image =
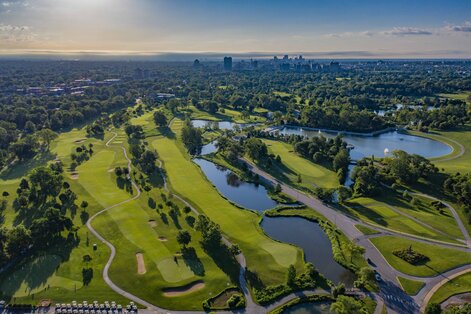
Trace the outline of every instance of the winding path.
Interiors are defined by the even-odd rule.
[[[165,309],[159,308],[152,304],[122,289],[115,284],[110,278],[108,273],[111,265],[115,257],[116,253],[116,248],[93,228],[92,221],[98,216],[111,209],[119,206],[129,202],[135,200],[140,197],[141,193],[140,189],[135,182],[131,178],[129,174],[127,179],[130,179],[133,187],[137,191],[136,195],[129,199],[110,206],[96,213],[91,217],[89,219],[86,224],[87,228],[101,241],[110,248],[111,252],[110,256],[103,270],[102,276],[107,285],[114,291],[119,294],[128,299],[145,306],[149,309],[157,311],[166,311]],[[121,146],[124,156],[128,163],[127,168],[131,174],[131,161],[128,156],[125,148]],[[117,132],[112,132],[113,136],[106,142],[105,146],[110,148],[110,144],[117,136]]]
[[[369,224],[340,212],[328,206],[318,199],[312,196],[306,194],[278,180],[249,161],[241,159],[248,164],[249,169],[271,184],[280,184],[283,192],[291,196],[300,202],[305,204],[309,207],[313,208],[337,226],[346,236],[365,248],[365,256],[372,261],[372,263],[382,276],[382,280],[380,285],[381,291],[374,295],[380,303],[384,302],[388,309],[388,313],[417,313],[423,310],[434,291],[451,279],[464,273],[471,271],[471,264],[463,265],[432,277],[418,277],[405,274],[393,268],[376,248],[368,239],[374,237],[388,235],[393,235],[412,239],[423,242],[466,251],[471,253],[471,246],[470,237],[465,227],[455,209],[449,204],[441,202],[449,208],[462,232],[466,243],[465,248],[461,245],[443,242],[439,241],[415,236],[403,233]],[[417,295],[412,297],[408,295],[398,286],[397,279],[398,276],[413,280],[425,282],[424,286]],[[372,235],[364,235],[354,226],[359,224],[367,226],[379,232],[378,234]],[[431,196],[417,193],[418,195],[432,199],[438,200]],[[431,296],[426,298],[427,294]]]

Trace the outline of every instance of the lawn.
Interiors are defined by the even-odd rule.
[[[69,302],[73,300],[114,300],[125,305],[128,301],[111,290],[102,279],[101,274],[103,267],[109,256],[109,249],[101,245],[99,251],[93,251],[91,243],[100,243],[82,224],[79,214],[73,217],[74,225],[78,227],[77,235],[80,240],[78,244],[68,245],[64,244],[52,246],[44,252],[31,255],[12,267],[8,272],[0,275],[0,293],[3,298],[18,303],[29,303],[36,304],[42,299],[50,299],[54,302]],[[84,129],[74,130],[61,134],[51,145],[51,152],[47,158],[40,158],[32,162],[21,164],[11,168],[9,172],[3,174],[2,179],[9,178],[0,182],[0,189],[10,191],[9,203],[13,200],[16,189],[21,178],[29,172],[32,168],[43,165],[57,157],[62,160],[67,168],[71,161],[70,156],[75,148],[83,144],[93,143],[95,151],[99,152],[104,145],[103,141],[95,139],[86,139]],[[86,200],[89,204],[88,210],[91,214],[103,208],[76,180],[71,180],[65,171],[64,176],[78,197],[77,203]],[[5,212],[5,226],[10,226],[15,223],[16,212],[9,206]],[[93,278],[88,285],[83,285],[82,268],[93,268]],[[91,262],[83,262],[83,255],[89,255],[93,258]]]
[[[248,269],[257,273],[265,284],[277,284],[285,281],[288,266],[294,263],[300,272],[303,268],[302,254],[301,250],[290,245],[280,243],[272,240],[264,234],[259,225],[260,216],[256,213],[238,208],[223,198],[205,177],[197,165],[192,162],[183,145],[179,140],[182,124],[182,120],[175,120],[167,137],[156,138],[152,143],[153,147],[157,149],[164,165],[172,190],[186,199],[212,220],[221,226],[222,232],[234,243],[239,245],[247,260]]]
[[[355,225],[356,228],[365,235],[371,235],[378,234],[379,232],[375,230],[362,225]]]
[[[183,113],[189,114],[191,119],[198,119],[212,121],[232,121],[236,123],[261,122],[267,121],[264,116],[254,115],[250,115],[250,119],[243,119],[241,112],[228,108],[224,107],[224,112],[218,112],[214,114],[204,111],[200,110],[193,106],[189,106],[184,109],[179,110]]]
[[[342,208],[352,215],[361,219],[361,220],[369,222],[383,227],[402,232],[427,238],[438,239],[436,240],[452,241],[452,239],[436,232],[433,230],[424,226],[409,218],[402,215],[394,210],[387,204],[371,198],[363,197],[359,197],[350,200],[344,203]]]
[[[435,165],[441,169],[443,168],[447,173],[465,172],[469,170],[469,161],[471,157],[471,125],[466,125],[450,131],[439,131],[435,130],[432,132],[426,133],[414,131],[409,131],[414,135],[426,137],[444,142],[452,146],[455,150],[449,155],[432,159]],[[455,157],[460,153],[461,149],[456,141],[464,147],[465,151],[463,155],[453,159],[449,158]]]
[[[270,171],[271,174],[277,178],[284,181],[290,185],[299,186],[312,190],[314,187],[331,188],[336,188],[339,184],[337,176],[335,172],[312,162],[302,157],[295,153],[292,145],[279,141],[263,139],[263,142],[268,146],[269,152],[280,156],[284,167],[278,167],[274,166]],[[301,175],[301,182],[298,182],[298,175]]]
[[[434,294],[429,302],[437,303],[441,303],[450,297],[454,295],[464,293],[471,292],[471,272],[465,274],[452,279],[439,288]]]
[[[424,282],[420,281],[411,280],[406,278],[401,277],[397,277],[398,280],[400,284],[403,289],[407,294],[412,296],[417,294],[424,285],[425,285]]]
[[[471,91],[463,91],[465,92],[457,93],[444,93],[438,94],[439,97],[453,99],[461,100],[471,104],[471,100],[470,99],[471,95]]]
[[[471,254],[461,250],[446,248],[437,245],[429,244],[398,237],[390,236],[385,236],[381,237],[373,238],[370,240],[382,254],[391,266],[399,271],[409,275],[422,277],[433,276],[465,264],[471,263]],[[416,251],[427,256],[430,260],[422,265],[412,265],[391,253],[395,250],[408,248],[411,246]]]

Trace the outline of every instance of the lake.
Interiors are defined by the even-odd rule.
[[[438,141],[422,137],[405,134],[400,133],[396,131],[391,131],[375,136],[360,136],[343,134],[343,140],[354,147],[350,153],[352,160],[359,160],[364,157],[368,157],[373,155],[377,157],[385,157],[385,148],[390,152],[394,150],[403,150],[411,154],[417,154],[429,158],[446,155],[452,152],[452,148],[448,145]],[[280,130],[280,134],[290,135],[291,134],[302,135],[308,137],[312,137],[322,135],[329,138],[337,136],[335,134],[305,129],[301,127],[285,127]]]
[[[279,241],[296,245],[304,250],[306,262],[310,262],[328,279],[336,284],[343,282],[348,287],[353,287],[353,283],[355,279],[355,275],[350,271],[339,264],[334,260],[330,241],[322,229],[317,223],[298,217],[264,217],[262,221],[261,225],[266,234],[272,238]]]
[[[330,312],[330,303],[324,302],[320,302],[316,303],[305,303],[299,304],[289,308],[282,312],[284,314],[329,314]]]
[[[230,200],[235,203],[246,208],[262,212],[267,209],[275,208],[278,204],[268,196],[268,191],[263,185],[259,185],[249,182],[241,181],[236,174],[229,170],[204,159],[197,158],[193,160],[202,170],[206,176],[219,191],[223,195]]]
[[[213,121],[196,119],[191,121],[193,126],[197,128],[203,128],[208,127],[214,129],[228,130],[232,130],[237,127],[239,128],[243,128],[255,125],[254,123],[250,123],[244,124],[240,123],[236,123],[228,121]]]

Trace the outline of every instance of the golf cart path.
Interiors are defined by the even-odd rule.
[[[116,248],[93,228],[92,223],[93,219],[105,212],[111,209],[137,199],[141,196],[141,191],[135,182],[131,179],[132,167],[131,168],[132,163],[127,154],[126,149],[122,146],[118,146],[122,148],[124,156],[128,163],[127,167],[129,171],[128,179],[131,181],[132,185],[136,191],[136,195],[129,199],[110,206],[96,213],[91,217],[89,219],[86,224],[87,228],[99,239],[110,248],[111,252],[110,256],[103,270],[103,278],[107,285],[114,291],[124,297],[146,307],[148,311],[153,312],[174,313],[199,314],[205,312],[199,311],[174,311],[161,308],[142,299],[133,294],[122,289],[111,280],[108,273],[116,254]],[[115,132],[110,132],[114,135],[105,143],[106,147],[110,147],[111,142],[119,135]]]
[[[442,203],[449,208],[458,224],[466,242],[466,247],[446,242],[432,240],[403,233],[369,224],[363,222],[331,208],[315,197],[307,195],[278,180],[252,163],[244,159],[240,159],[246,163],[249,169],[264,179],[273,184],[280,184],[283,192],[293,197],[298,201],[314,209],[323,215],[342,231],[346,236],[365,248],[365,256],[374,262],[376,268],[383,277],[382,290],[374,296],[382,299],[388,308],[388,313],[402,313],[407,312],[414,313],[418,313],[420,307],[426,306],[427,301],[422,297],[427,294],[440,282],[443,284],[458,274],[464,272],[471,271],[471,264],[463,265],[433,277],[418,277],[405,274],[396,270],[387,262],[383,256],[369,240],[372,237],[386,235],[393,235],[416,240],[422,242],[465,251],[470,252],[469,243],[469,235],[461,220],[453,207],[445,202]],[[398,287],[397,276],[413,280],[423,281],[425,285],[417,295],[413,297],[407,295]],[[380,232],[380,234],[366,236],[355,227],[355,224],[365,225]],[[416,194],[436,200],[437,199],[426,194]],[[392,294],[395,298],[388,300]]]

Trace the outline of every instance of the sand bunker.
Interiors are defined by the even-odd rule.
[[[71,172],[70,179],[75,180],[77,180],[79,178],[79,174],[77,172],[73,172],[72,174]]]
[[[139,275],[142,275],[146,273],[146,269],[144,260],[143,255],[142,253],[138,253],[136,254],[137,264],[137,271]]]
[[[116,170],[112,169],[110,169],[106,172],[111,173],[115,171]]]
[[[73,142],[75,143],[81,143],[85,142],[86,139],[79,139],[75,141]]]
[[[158,240],[163,242],[168,241],[166,237],[160,236],[159,235]]]
[[[157,222],[154,220],[149,220],[148,222],[150,226],[154,228],[155,227],[157,226]]]
[[[205,287],[205,283],[202,281],[196,281],[194,282],[189,284],[185,286],[180,287],[170,288],[163,289],[163,295],[167,297],[177,297],[183,295],[188,294],[201,289]]]

